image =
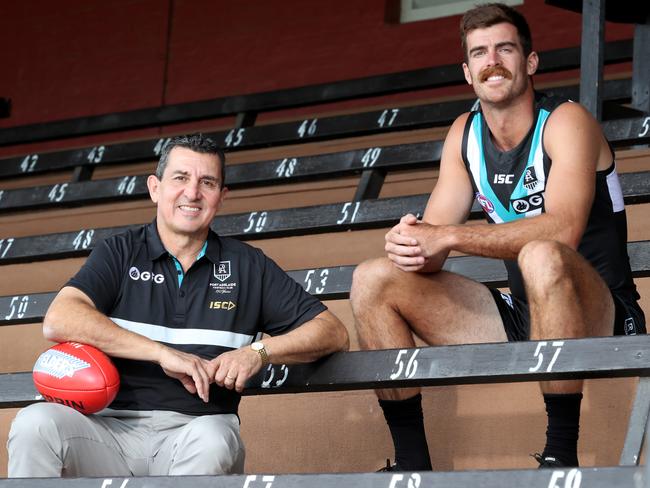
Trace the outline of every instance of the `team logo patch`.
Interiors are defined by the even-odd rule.
[[[480,193],[476,193],[476,200],[486,213],[493,213],[494,211],[494,206],[492,202],[486,197]]]
[[[72,377],[76,371],[82,370],[90,367],[90,364],[78,358],[60,351],[50,349],[41,355],[35,365],[33,371],[47,374],[61,380],[64,376]]]
[[[514,211],[518,214],[524,214],[530,211],[542,208],[544,203],[544,196],[543,192],[530,195],[517,199],[511,200],[511,205]]]
[[[500,293],[501,297],[506,304],[512,309],[514,309],[512,298],[510,295],[502,293]]]
[[[636,327],[634,319],[631,317],[629,317],[625,319],[624,324],[624,331],[626,335],[636,335],[637,331],[636,332]]]
[[[525,172],[524,177],[523,185],[527,190],[532,191],[536,188],[539,182],[536,175],[535,168],[533,167],[528,167]]]
[[[231,261],[220,261],[219,263],[214,265],[213,273],[215,278],[222,282],[223,282],[231,276]]]

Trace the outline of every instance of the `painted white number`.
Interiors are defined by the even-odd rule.
[[[297,158],[290,158],[292,159],[285,158],[275,170],[276,174],[280,177],[288,177],[292,176],[296,167],[298,162]]]
[[[384,110],[377,121],[377,122],[380,127],[384,127],[384,126],[388,127],[392,126],[392,125],[396,118],[400,110],[396,108],[394,109],[388,109]]]
[[[241,144],[245,132],[245,128],[240,128],[238,129],[233,129],[229,131],[225,139],[225,143],[227,147],[233,146],[237,146]]]
[[[275,377],[276,372],[274,364],[268,364],[265,374],[264,379],[261,385],[262,388],[274,388],[279,387],[285,382],[288,377],[289,372],[289,368],[284,364],[280,365],[280,373],[273,384],[272,383]],[[270,375],[267,379],[267,375],[270,371]]]
[[[23,318],[26,312],[29,302],[29,295],[21,296],[16,296],[12,297],[10,304],[10,313],[4,317],[6,321],[13,318],[15,313],[17,318]]]
[[[22,172],[25,173],[32,172],[34,169],[39,157],[37,153],[33,155],[29,155],[25,156],[25,157],[21,163],[20,167]]]
[[[408,349],[403,349],[398,352],[395,363],[398,369],[389,376],[392,381],[400,377],[404,371],[404,378],[412,378],[417,371],[418,363],[416,359],[417,354],[419,353],[419,349],[416,349],[408,360],[405,369],[404,364],[402,357],[408,353]]]
[[[418,473],[412,473],[408,479],[407,488],[419,488],[421,483],[421,475]],[[391,479],[389,486],[389,488],[398,488],[398,483],[404,480],[404,474],[394,474]]]
[[[249,232],[253,229],[257,234],[263,230],[266,223],[268,212],[264,211],[259,213],[255,211],[250,214],[248,218],[249,225],[244,231],[245,233]]]
[[[66,191],[67,186],[68,188],[68,182],[63,184],[55,184],[52,188],[48,194],[48,197],[51,202],[60,202],[64,198]]]
[[[321,270],[319,274],[320,282],[319,280],[321,286],[317,286],[313,293],[320,294],[324,293],[327,281],[329,274],[329,270],[326,268]],[[307,284],[305,288],[306,292],[310,292],[312,284],[311,278],[314,274],[316,270],[312,269],[307,272],[304,280]]]
[[[169,138],[160,138],[156,143],[154,147],[153,151],[156,156],[160,156],[161,153],[164,148],[171,139]]]
[[[353,203],[353,202],[349,202],[344,204],[341,210],[342,216],[336,223],[340,225],[345,222],[348,218],[348,209]],[[361,202],[354,202],[354,208],[350,221],[350,224],[354,222]]]
[[[92,241],[92,238],[94,234],[94,229],[88,230],[82,230],[78,233],[73,241],[74,249],[76,250],[80,248],[87,249]]]
[[[378,159],[382,151],[382,149],[378,147],[374,148],[371,148],[366,151],[363,156],[361,160],[363,164],[363,167],[372,167]]]
[[[8,238],[6,239],[0,239],[0,251],[1,253],[0,258],[4,258],[11,247],[14,241],[14,238]]]
[[[560,470],[553,471],[551,478],[548,485],[548,488],[580,488],[582,478],[582,474],[580,470],[576,468],[573,468],[566,473],[566,479],[565,476],[565,472]],[[557,483],[564,477],[564,484]]]
[[[537,365],[529,368],[529,372],[535,372],[539,370],[542,366],[544,359],[544,355],[541,349],[548,345],[547,341],[542,341],[537,344],[536,349],[534,353],[534,357],[538,359]],[[552,347],[556,348],[554,353],[546,369],[547,372],[551,372],[554,365],[561,351],[564,341],[553,341],[551,344]]]
[[[136,180],[136,176],[126,176],[121,178],[117,188],[118,193],[123,195],[126,194],[131,195],[134,189]]]
[[[272,484],[274,480],[275,476],[271,475],[260,475],[261,483],[265,483],[261,488],[271,488]],[[243,488],[254,488],[250,485],[257,480],[258,475],[248,475],[245,480]]]
[[[639,133],[638,137],[644,137],[650,130],[650,117],[646,117],[643,122],[642,125],[644,129],[641,133]]]
[[[100,163],[104,155],[105,147],[104,145],[100,146],[93,147],[87,157],[87,160],[91,163]]]
[[[101,488],[107,488],[112,485],[113,481],[112,479],[104,479],[102,484]],[[124,480],[120,486],[120,488],[125,488],[129,480],[130,479],[124,479]]]
[[[317,123],[318,119],[317,118],[313,119],[307,119],[302,122],[297,131],[300,138],[306,137],[304,135],[313,136],[317,129]]]

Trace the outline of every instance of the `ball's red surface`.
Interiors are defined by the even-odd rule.
[[[66,342],[54,346],[41,354],[34,366],[33,373],[34,384],[46,401],[64,404],[85,414],[95,413],[108,406],[113,400],[118,392],[120,383],[118,371],[107,355],[93,346],[72,342]]]

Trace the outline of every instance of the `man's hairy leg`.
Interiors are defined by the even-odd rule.
[[[430,345],[507,341],[506,336],[497,307],[490,292],[485,286],[458,275],[446,272],[423,274],[400,271],[386,258],[363,262],[355,271],[351,293],[351,300],[361,349],[411,348],[415,346],[414,334]],[[431,468],[423,422],[420,389],[416,388],[375,390],[393,438],[397,469],[410,470],[425,470]]]
[[[531,340],[538,340],[552,338],[574,338],[612,335],[615,307],[609,290],[594,268],[579,254],[566,246],[553,241],[533,241],[523,248],[518,259],[524,278],[530,308],[531,324]],[[548,418],[547,439],[543,457],[557,459],[565,465],[578,465],[577,452],[580,408],[583,380],[541,382],[540,386],[544,397]]]

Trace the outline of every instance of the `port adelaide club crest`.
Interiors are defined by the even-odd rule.
[[[231,279],[232,273],[231,260],[226,261],[220,261],[217,263],[213,264],[213,276],[214,280],[211,280],[210,286],[216,294],[230,294],[237,286],[237,282]]]

